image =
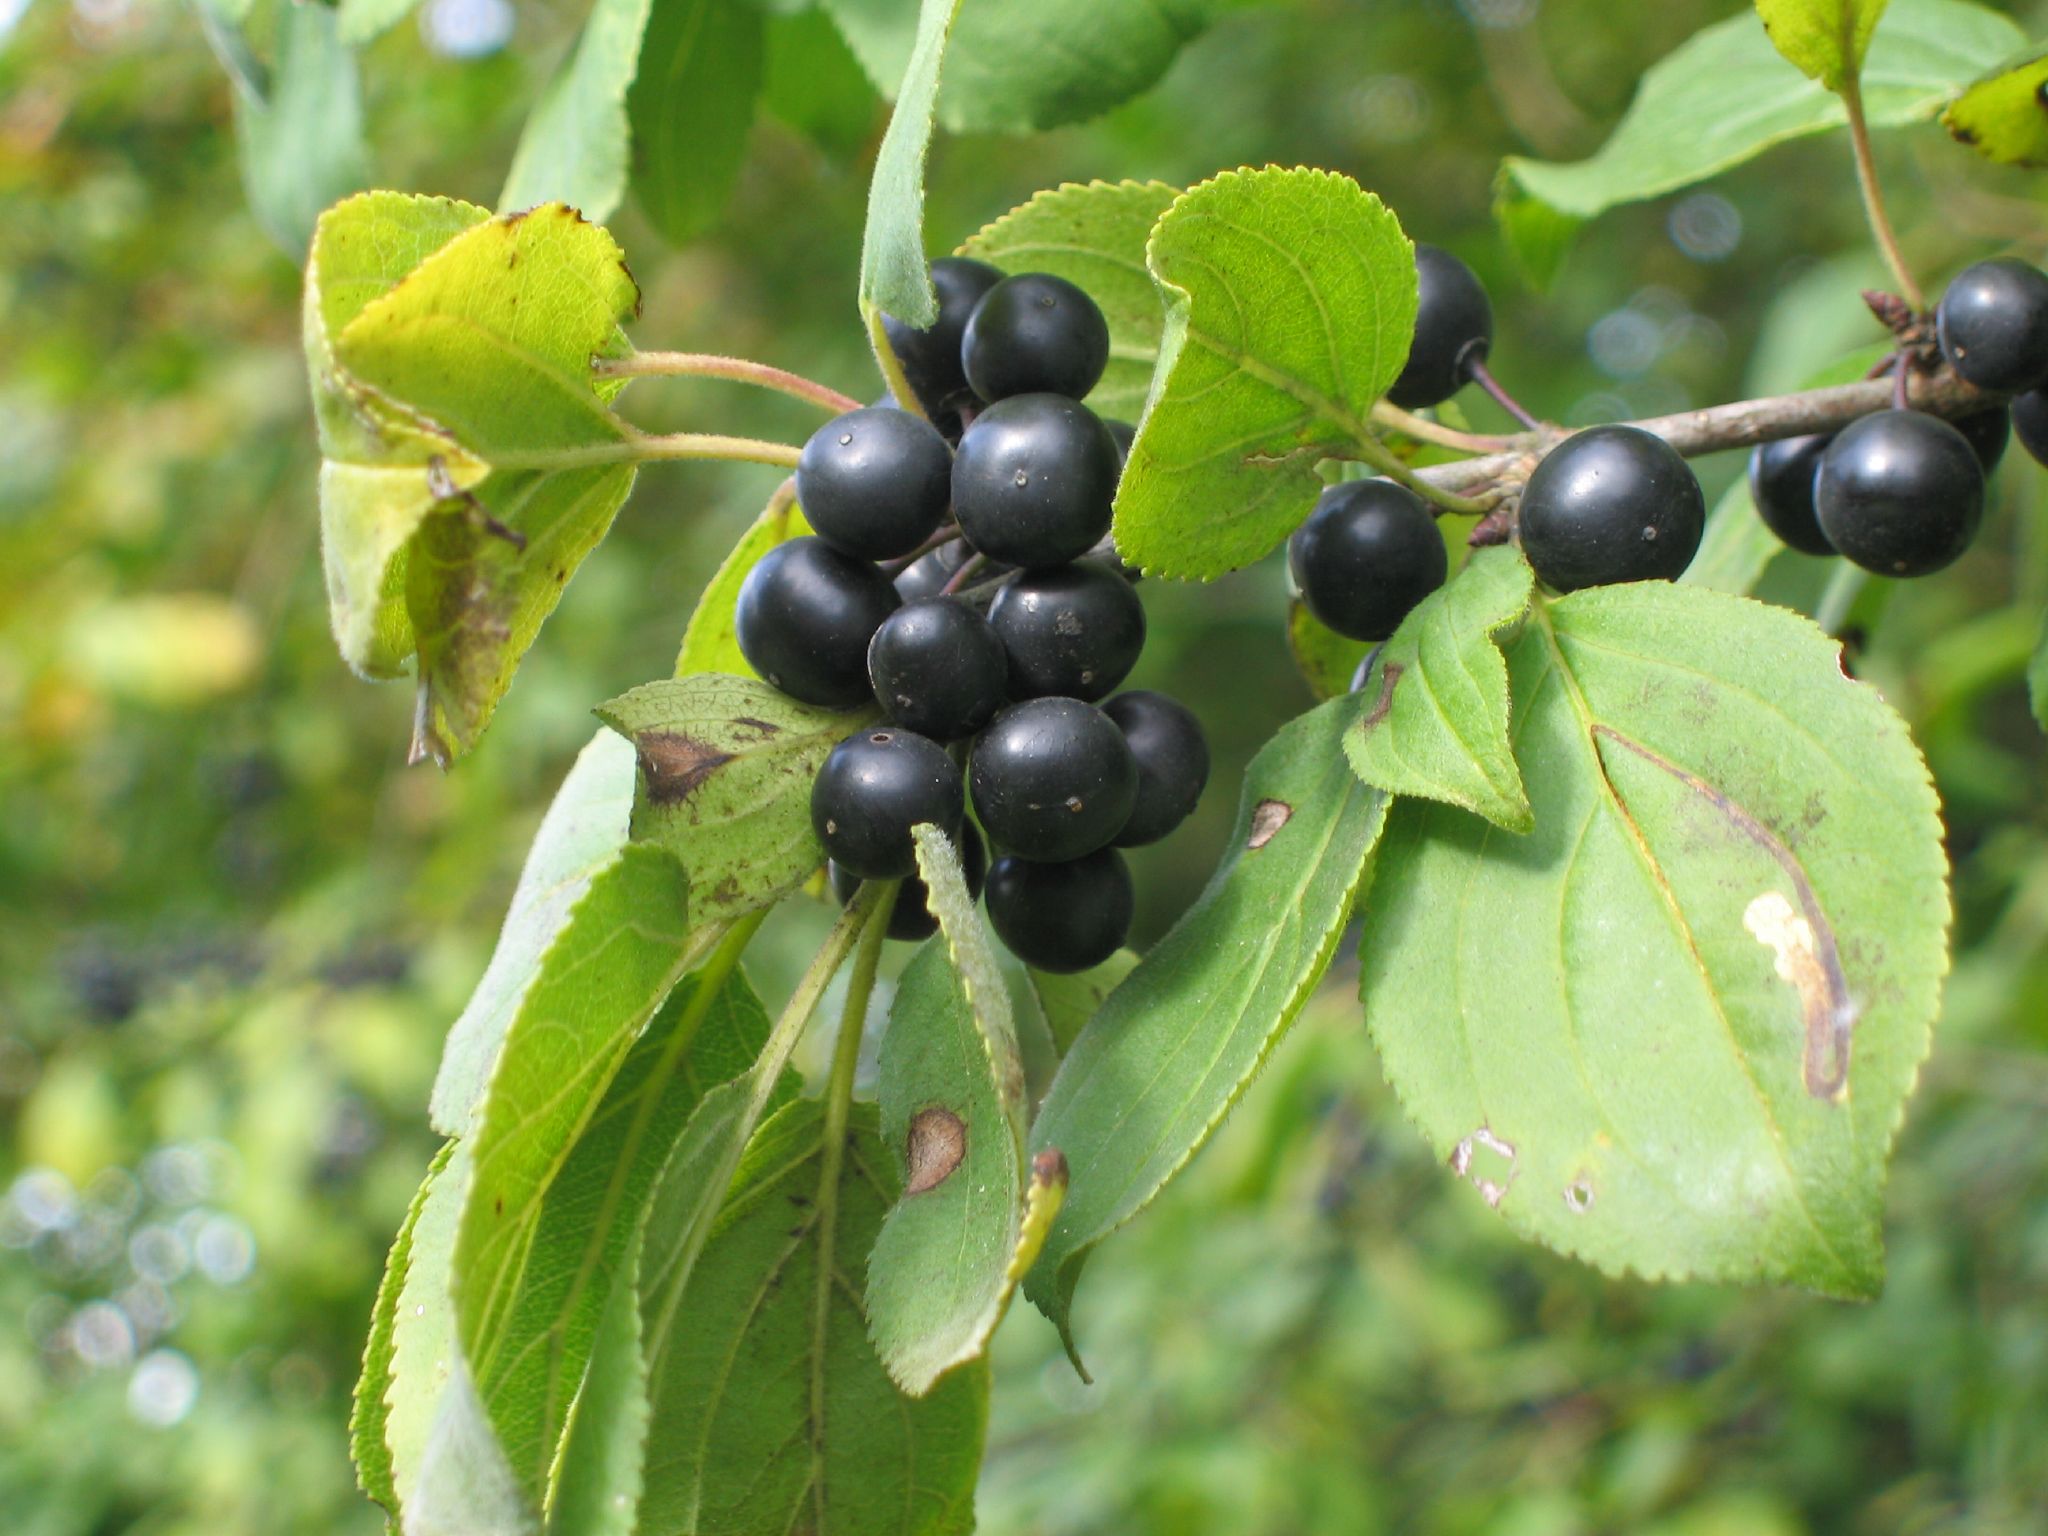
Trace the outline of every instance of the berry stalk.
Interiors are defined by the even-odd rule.
[[[836,415],[858,408],[863,403],[834,389],[793,372],[743,358],[712,354],[665,351],[640,351],[623,358],[596,360],[592,370],[597,377],[620,378],[653,377],[702,377],[751,384],[812,403]]]

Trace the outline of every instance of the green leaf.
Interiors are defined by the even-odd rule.
[[[413,1198],[391,1248],[375,1300],[359,1379],[353,1396],[350,1421],[352,1455],[362,1491],[395,1519],[400,1509],[387,1430],[388,1410],[385,1395],[390,1388],[401,1292],[410,1275],[415,1232],[428,1197],[454,1152],[452,1141],[438,1150]]]
[[[1510,745],[1508,679],[1495,639],[1522,620],[1531,600],[1533,576],[1517,548],[1480,549],[1448,583],[1417,606],[1385,644],[1363,694],[1373,702],[1344,738],[1345,753],[1362,780],[1391,794],[1421,796],[1464,808],[1511,832],[1527,833],[1532,816]]]
[[[961,246],[961,253],[990,263],[1006,272],[1044,271],[1068,279],[1088,292],[1102,310],[1111,330],[1110,361],[1100,382],[1089,396],[1091,407],[1104,416],[1135,419],[1143,408],[1161,343],[1166,311],[1146,264],[1146,244],[1154,226],[1179,193],[1162,182],[1071,183],[1040,194],[984,228]]]
[[[974,4],[964,8],[951,46],[940,104],[940,119],[954,132],[1027,132],[1087,120],[1152,87],[1184,45],[1244,0],[1033,0],[1028,4]],[[875,80],[885,90],[893,88],[908,47],[906,12],[889,0],[825,0]]]
[[[795,502],[793,481],[784,484],[727,556],[700,595],[685,631],[675,669],[676,677],[713,673],[750,680],[758,676],[739,648],[734,621],[739,590],[755,565],[775,546],[813,532]]]
[[[1870,1296],[1881,1283],[1882,1184],[1887,1153],[1928,1043],[1946,960],[1947,891],[1936,797],[1903,725],[1873,690],[1842,675],[1836,644],[1801,616],[1697,587],[1647,583],[1583,591],[1537,610],[1510,652],[1517,753],[1535,812],[1535,832],[1513,841],[1458,813],[1404,801],[1381,849],[1374,912],[1360,948],[1365,1013],[1397,1093],[1436,1149],[1518,1232],[1606,1269],[1667,1278],[1789,1282],[1837,1296]]]
[[[1947,107],[1940,119],[1952,136],[1997,163],[2030,167],[2048,166],[2048,57],[2044,54],[1979,80]]]
[[[768,16],[761,100],[766,112],[836,156],[852,157],[870,141],[879,98],[867,75],[830,17],[820,10]]]
[[[654,1313],[646,1319],[652,1443],[662,1450],[647,1466],[641,1536],[755,1536],[758,1532],[802,1530],[815,1536],[917,1535],[968,1532],[986,1417],[987,1368],[981,1363],[953,1373],[923,1398],[908,1398],[891,1383],[868,1337],[859,1288],[865,1257],[898,1190],[869,1108],[856,1106],[844,1140],[827,1141],[823,1106],[800,1100],[767,1121],[749,1146],[712,1236],[669,1321]]]
[[[349,596],[336,599],[337,614],[382,613],[400,593],[418,655],[420,697],[414,751],[447,763],[475,742],[572,571],[603,536],[634,478],[629,432],[591,381],[590,361],[629,350],[620,323],[637,305],[637,291],[610,236],[561,206],[473,224],[324,336],[325,355],[360,429],[350,434],[351,461],[385,473],[351,478],[345,500],[322,499],[332,570],[347,571]],[[388,664],[396,630],[380,616],[369,628],[386,642],[375,659]]]
[[[764,69],[764,17],[754,6],[725,0],[665,0],[654,9],[640,53],[638,74],[627,100],[634,149],[633,190],[638,206],[667,241],[681,245],[716,225],[735,185],[744,158]]]
[[[1197,902],[1103,1003],[1070,1049],[1031,1131],[1033,1149],[1061,1151],[1072,1173],[1069,1192],[1025,1291],[1071,1341],[1069,1311],[1080,1268],[1092,1248],[1144,1207],[1201,1146],[1245,1088],[1322,976],[1369,871],[1388,798],[1358,781],[1345,761],[1340,741],[1364,709],[1357,695],[1331,700],[1283,728],[1251,763],[1226,856]]]
[[[593,876],[610,864],[626,840],[635,784],[635,758],[630,744],[610,730],[600,730],[579,754],[536,832],[489,965],[447,1037],[432,1095],[431,1120],[435,1127],[449,1136],[469,1133],[505,1036],[528,993],[541,974],[545,958],[589,888]]]
[[[737,946],[726,946],[704,969],[680,983],[626,1056],[596,1110],[549,1180],[524,1244],[530,1256],[521,1267],[494,1277],[489,1306],[461,1304],[464,1355],[510,1465],[529,1499],[539,1502],[573,1399],[591,1356],[608,1297],[632,1263],[652,1191],[697,1105],[710,1089],[745,1074],[766,1041],[770,1023],[759,1001],[737,966]],[[472,1275],[464,1271],[465,1292],[473,1292]]]
[[[698,922],[737,917],[771,904],[803,884],[825,861],[810,821],[810,792],[817,772],[831,748],[871,717],[866,711],[832,712],[800,704],[763,682],[711,673],[645,684],[598,708],[600,719],[635,742],[639,781],[631,834],[671,851],[691,873],[693,911]]]
[[[1369,437],[1368,413],[1406,361],[1418,292],[1412,247],[1390,210],[1348,178],[1322,171],[1268,169],[1226,173],[1187,192],[1162,216],[1149,242],[1148,264],[1166,300],[1167,325],[1151,393],[1117,496],[1114,537],[1123,559],[1155,573],[1208,579],[1254,562],[1306,518],[1322,488],[1317,461]]]
[[[1523,191],[1510,169],[1504,165],[1494,184],[1493,212],[1502,240],[1526,284],[1540,291],[1553,287],[1572,244],[1585,220],[1559,211]]]
[[[1313,696],[1320,702],[1349,692],[1359,665],[1373,648],[1372,644],[1340,636],[1316,619],[1299,596],[1289,600],[1286,634],[1290,652]]]
[[[485,472],[436,427],[390,402],[375,399],[338,370],[330,342],[363,310],[460,233],[489,217],[487,210],[452,200],[374,191],[346,200],[322,215],[315,232],[303,297],[303,336],[322,454],[320,485],[323,557],[334,633],[343,657],[359,674],[371,678],[396,678],[416,646],[404,599],[405,552],[413,534],[437,501],[428,467],[438,460],[455,485],[473,485]]]
[[[565,203],[593,220],[603,221],[617,208],[626,188],[632,144],[626,103],[641,57],[643,36],[648,30],[652,0],[596,0],[572,54],[546,88],[528,118],[499,199],[501,209],[510,212],[553,202]]]
[[[685,909],[689,882],[679,862],[660,849],[634,844],[623,849],[595,876],[547,954],[506,1036],[467,1147],[475,1160],[454,1255],[460,1341],[494,1413],[510,1424],[531,1404],[497,1401],[499,1380],[522,1361],[501,1359],[498,1346],[510,1338],[517,1346],[561,1324],[548,1287],[559,1276],[529,1267],[547,1258],[542,1241],[559,1221],[549,1199],[578,1143],[590,1130],[638,1035],[683,975],[702,959],[722,932],[715,926],[692,933]],[[535,1467],[521,1435],[508,1448],[519,1458],[514,1473],[534,1491],[551,1441]],[[553,1428],[560,1419],[544,1405],[537,1412]]]
[[[644,1362],[641,1349],[638,1273],[639,1244],[636,1239],[612,1285],[592,1345],[588,1369],[570,1416],[545,1524],[546,1536],[634,1536],[642,1487],[648,1416]]]
[[[1056,974],[1033,970],[1027,972],[1029,984],[1059,1054],[1063,1056],[1109,995],[1140,963],[1138,954],[1129,949],[1122,949],[1100,965],[1080,973]]]
[[[403,1522],[404,1536],[472,1536],[472,1532],[496,1536],[530,1536],[539,1526],[533,1510],[523,1499],[474,1390],[460,1356],[450,1362],[449,1376],[429,1433],[416,1486],[407,1500]]]
[[[2044,729],[2048,731],[2048,615],[2044,615],[2042,634],[2035,648],[2027,670],[2027,683],[2034,716]]]
[[[901,1159],[903,1196],[890,1212],[874,1244],[865,1305],[874,1344],[893,1381],[919,1397],[949,1370],[982,1356],[1014,1290],[1026,1175],[1023,1151],[1024,1081],[1008,993],[951,844],[934,827],[915,828],[919,866],[943,935],[922,947],[900,980],[881,1045],[879,1091],[882,1134]]]
[[[1873,32],[1887,7],[1887,0],[1755,0],[1755,7],[1775,48],[1806,75],[1837,94],[1860,74]]]
[[[363,185],[369,178],[369,155],[364,141],[361,95],[354,55],[338,36],[335,12],[323,5],[292,4],[280,8],[277,63],[266,95],[256,95],[245,76],[232,71],[237,85],[235,120],[244,188],[253,214],[270,238],[294,257],[305,251],[323,209]]]
[[[359,47],[370,42],[403,19],[417,7],[419,0],[338,0],[335,11],[340,39],[345,43]]]
[[[383,1389],[383,1438],[389,1453],[387,1478],[396,1502],[385,1507],[404,1509],[416,1492],[431,1433],[458,1356],[452,1274],[455,1239],[473,1165],[468,1145],[451,1141],[444,1148],[410,1218],[410,1238],[390,1336],[388,1378]]]
[[[864,311],[887,313],[914,327],[928,326],[937,316],[936,300],[929,278],[923,242],[924,174],[944,52],[961,0],[921,0],[915,38],[895,98],[896,105],[878,153],[869,193],[861,262],[860,295]]]
[[[1588,160],[1565,165],[1510,157],[1503,170],[1522,191],[1561,212],[1586,220],[1617,204],[1654,197],[1712,177],[1785,140],[1843,126],[1847,118],[1841,99],[1781,58],[1754,17],[1743,13],[1701,31],[1644,74],[1630,109],[1602,148]],[[2024,37],[2010,19],[1964,0],[1894,0],[1870,42],[1861,82],[1866,114],[1873,127],[1897,126],[1930,118],[1967,83],[2023,47]]]

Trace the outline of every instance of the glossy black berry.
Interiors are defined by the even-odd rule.
[[[2022,446],[2037,462],[2048,465],[2048,390],[2036,390],[2016,397],[2011,403],[2010,412],[2012,427]]]
[[[1128,674],[1142,650],[1146,632],[1144,607],[1128,581],[1112,567],[1092,559],[1016,576],[996,594],[988,618],[1007,655],[1009,693],[1015,700],[1062,695],[1091,702],[1107,696]]]
[[[1968,442],[1987,476],[1993,471],[2002,458],[2011,434],[2012,414],[2005,406],[1993,408],[1953,419],[1952,423]]]
[[[2026,262],[2011,258],[1998,258],[1973,264],[1952,281],[1936,309],[1937,334],[1942,353],[1958,374],[1980,388],[2003,392],[2027,391],[2048,376],[2048,276]]]
[[[894,727],[877,727],[853,734],[834,747],[817,774],[811,796],[811,823],[830,860],[862,879],[899,879],[916,873],[912,827],[928,822],[957,837],[964,818],[964,799],[960,771],[944,748],[928,738]]]
[[[1127,865],[1117,850],[1105,848],[1072,861],[1045,863],[1010,857],[999,859],[988,873],[987,912],[998,937],[1021,961],[1039,970],[1058,973],[1082,972],[1108,960],[1127,940],[1134,910],[1134,893]]]
[[[1696,477],[1677,451],[1657,436],[1632,426],[1608,425],[1587,429],[1563,441],[1540,462],[1526,485],[1519,513],[1521,546],[1539,578],[1561,593],[1596,585],[1656,579],[1674,580],[1686,570],[1699,546],[1704,527],[1704,498]]]
[[[1093,706],[1071,698],[1046,698],[1013,705],[1000,712],[975,741],[970,755],[969,776],[976,816],[998,849],[1032,860],[1057,861],[1077,858],[1109,844],[1124,829],[1136,804],[1139,768],[1117,724]]]
[[[929,890],[922,878],[912,875],[902,881],[886,932],[889,938],[915,943],[928,938],[937,931],[938,923],[929,906]],[[964,824],[957,844],[963,873],[970,895],[980,896],[988,869],[985,842],[971,824]],[[829,885],[842,906],[850,902],[862,884],[862,879],[835,862],[828,865]]]
[[[1387,394],[1395,405],[1411,410],[1436,405],[1453,396],[1470,379],[1470,366],[1487,358],[1493,331],[1493,316],[1488,295],[1476,275],[1461,259],[1438,247],[1420,242],[1415,247],[1418,282],[1418,310],[1410,354],[1404,367]]]
[[[1081,400],[1101,378],[1109,356],[1110,335],[1102,311],[1084,291],[1065,279],[1040,272],[1005,277],[985,294],[968,321],[962,342],[962,360],[968,383],[981,399],[992,402],[1031,393],[1053,393]]]
[[[845,553],[873,561],[907,554],[930,536],[945,515],[951,494],[952,452],[932,424],[906,411],[867,407],[843,414],[814,433],[802,449],[795,477],[798,502],[815,533]]]
[[[1116,695],[1100,707],[1123,733],[1138,766],[1139,784],[1134,812],[1115,841],[1117,847],[1135,847],[1157,842],[1181,824],[1196,807],[1209,776],[1210,759],[1204,731],[1191,711],[1169,696],[1146,690],[1135,690]]]
[[[1313,513],[1289,540],[1289,568],[1309,610],[1332,631],[1358,640],[1385,640],[1408,613],[1446,580],[1448,565],[1445,544],[1423,500],[1394,481],[1373,479],[1343,483],[1324,490]]]
[[[1942,569],[1959,557],[1973,541],[1981,521],[1985,488],[1984,473],[1966,438],[1947,421],[1911,410],[1884,410],[1859,419],[1840,431],[1823,456],[1815,486],[1820,527],[1838,551],[1857,565],[1887,576],[1920,576]]]
[[[886,336],[921,404],[934,415],[957,407],[970,393],[962,363],[962,341],[968,320],[979,301],[1003,278],[997,268],[967,258],[945,257],[931,262],[930,273],[938,304],[938,316],[928,328],[914,329],[891,317],[883,317]]]
[[[938,596],[907,604],[882,623],[870,644],[868,661],[875,697],[893,723],[938,741],[949,741],[981,729],[1005,702],[1007,665],[1003,644],[986,616],[956,597]]]
[[[871,563],[848,556],[815,537],[801,537],[775,547],[757,563],[742,585],[735,611],[736,635],[741,651],[755,671],[781,691],[807,703],[838,709],[870,698],[866,651],[874,632],[901,601],[887,578]]]
[[[981,413],[965,433],[955,459],[952,487],[955,514],[969,542],[992,559],[1029,569],[1062,565],[1087,553],[1108,531],[1121,466],[1114,439],[1094,413],[1070,398],[1053,394],[1028,394],[1001,401]]]
[[[1814,477],[1821,457],[1833,434],[1815,434],[1762,443],[1753,450],[1749,468],[1749,484],[1754,505],[1762,521],[1786,546],[1809,555],[1828,556],[1836,553],[1819,527],[1814,500]]]

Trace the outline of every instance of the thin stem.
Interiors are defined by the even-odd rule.
[[[961,537],[957,524],[949,523],[942,526],[915,548],[902,556],[879,563],[881,569],[893,578],[923,556]]]
[[[710,354],[642,350],[623,358],[596,360],[592,369],[599,377],[705,377],[750,384],[773,390],[814,404],[836,415],[859,408],[864,403],[829,387],[789,371],[743,358]]]
[[[900,408],[922,417],[927,416],[887,336],[882,312],[868,300],[862,300],[862,312],[878,368],[891,394]]]
[[[1352,455],[1412,490],[1444,511],[1466,515],[1480,515],[1489,510],[1499,498],[1492,493],[1471,499],[1434,483],[1412,469],[1369,433],[1361,433],[1354,440]],[[1469,463],[1487,462],[1472,459]]]
[[[976,552],[963,562],[941,589],[941,595],[953,595],[959,593],[978,572],[988,563],[986,555]]]
[[[1518,402],[1495,378],[1480,359],[1469,359],[1466,365],[1468,373],[1476,384],[1528,431],[1542,431],[1542,422]]]
[[[697,433],[649,434],[629,428],[621,438],[580,447],[507,452],[492,455],[490,463],[496,469],[560,471],[613,464],[659,461],[718,460],[769,464],[794,469],[802,451],[797,446],[757,439]]]
[[[1402,409],[1382,399],[1372,408],[1371,417],[1374,422],[1415,440],[1470,454],[1499,453],[1512,446],[1512,439],[1506,436],[1468,433],[1452,428]]]
[[[1888,216],[1875,166],[1858,76],[1852,72],[1844,80],[1839,91],[1846,111],[1859,185],[1871,232],[1899,290],[1915,312],[1926,310],[1925,296],[1907,266]]]
[[[810,1382],[811,1419],[814,1435],[825,1422],[826,1390],[825,1348],[832,1293],[839,1272],[835,1251],[838,1199],[860,1047],[880,957],[900,882],[868,883],[873,905],[854,958],[824,1097],[824,1121],[816,1211],[816,1264]]]

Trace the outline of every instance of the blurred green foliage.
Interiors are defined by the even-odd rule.
[[[432,1148],[423,1111],[441,1035],[481,970],[533,825],[604,698],[666,670],[696,591],[775,483],[772,470],[656,468],[565,597],[479,751],[450,777],[403,767],[410,695],[350,680],[325,633],[295,274],[243,206],[228,85],[188,11],[153,0],[15,0],[0,6],[0,1307],[0,1502],[10,1534],[372,1532],[345,1459],[345,1405],[384,1248]],[[1024,1308],[1003,1334],[983,1525],[992,1532],[2022,1532],[2048,1528],[2048,764],[2022,681],[2048,592],[2044,474],[2015,452],[1979,548],[1949,576],[1872,601],[1859,665],[1910,718],[1943,790],[1956,866],[1957,961],[1934,1058],[1903,1135],[1890,1195],[1891,1284],[1876,1306],[1611,1280],[1510,1241],[1473,1194],[1436,1167],[1383,1088],[1341,972],[1195,1172],[1092,1265],[1077,1323],[1098,1386],[1082,1387]],[[1483,271],[1502,313],[1496,370],[1543,413],[1574,421],[1650,413],[1790,384],[1873,334],[1854,292],[1875,279],[1841,142],[1795,144],[1703,190],[1611,214],[1584,234],[1551,294],[1523,290],[1488,221],[1499,156],[1584,154],[1620,112],[1639,71],[1733,0],[1296,0],[1236,12],[1184,54],[1157,90],[1097,122],[1028,139],[941,137],[934,156],[929,233],[946,247],[1042,186],[1089,176],[1191,180],[1239,162],[1327,164],[1381,192],[1414,234],[1456,247]],[[855,74],[803,62],[845,60],[803,21],[773,45],[767,103],[723,224],[676,252],[630,210],[614,223],[645,291],[641,344],[745,353],[872,393],[853,304],[862,202],[882,109]],[[436,0],[364,56],[365,112],[377,182],[486,200],[577,17],[536,3]],[[1213,863],[1249,753],[1309,698],[1287,655],[1283,574],[1276,561],[1203,589],[1146,585],[1154,638],[1137,680],[1192,700],[1217,745],[1216,787],[1190,831],[1138,857],[1144,935],[1157,935]],[[2038,180],[1982,164],[1931,129],[1879,144],[1912,257],[1932,277],[2009,244],[2039,260],[2048,229]],[[702,383],[641,385],[634,409],[649,426],[801,435],[803,408]],[[804,912],[763,935],[763,991],[803,948]],[[1768,590],[1814,603],[1817,569],[1781,558]],[[1741,464],[1704,463],[1710,494]]]

